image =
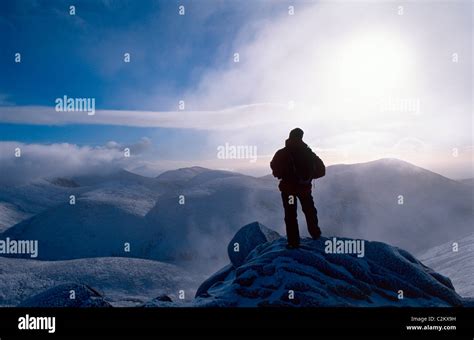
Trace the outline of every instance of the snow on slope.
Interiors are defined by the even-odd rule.
[[[65,204],[54,207],[18,224],[1,234],[1,238],[38,240],[38,259],[47,260],[61,260],[78,258],[115,256],[147,258],[147,247],[156,240],[156,236],[149,229],[145,219],[141,216],[122,209],[115,205],[98,201],[78,200],[75,205]],[[130,244],[130,252],[125,252],[125,243]]]
[[[454,240],[432,248],[425,252],[419,255],[419,259],[424,263],[440,273],[450,278],[456,290],[461,296],[468,297],[474,297],[474,233],[469,235],[458,240]],[[453,242],[458,243],[458,248],[457,252],[453,250]]]
[[[29,217],[67,200],[70,194],[77,194],[82,190],[79,188],[67,188],[55,185],[46,180],[37,180],[37,181],[22,185],[16,186],[0,186],[0,204],[2,207],[0,213],[0,228],[4,230],[24,220]]]
[[[114,205],[121,209],[140,216],[143,216],[155,205],[157,197],[164,191],[155,179],[142,176],[123,170],[121,170],[110,174],[98,176],[89,175],[87,176],[75,177],[73,180],[81,185],[87,187],[87,191],[81,195],[81,199],[85,199]]]
[[[55,286],[68,283],[84,284],[94,288],[103,294],[108,302],[115,306],[134,306],[139,305],[159,295],[166,294],[170,296],[177,296],[180,289],[185,290],[187,296],[192,297],[194,293],[194,288],[201,278],[192,275],[176,266],[159,262],[139,259],[125,258],[97,258],[62,261],[41,261],[21,259],[4,258],[0,257],[0,306],[16,306],[22,301]]]
[[[0,186],[0,232],[32,216],[59,205],[69,202],[70,195],[74,195],[78,198],[83,197],[92,201],[107,202],[118,205],[123,209],[128,209],[132,212],[143,216],[155,205],[156,199],[163,191],[155,179],[133,174],[124,170],[98,175],[87,175],[71,178],[62,178],[42,179],[26,184],[14,186]]]
[[[0,233],[7,229],[11,226],[16,224],[25,219],[32,215],[23,211],[18,207],[10,203],[6,202],[0,202]]]
[[[97,187],[106,184],[116,183],[132,185],[131,184],[147,186],[154,186],[155,180],[151,178],[135,174],[123,169],[120,170],[102,174],[92,174],[77,176],[72,178],[72,180],[82,186]]]
[[[154,205],[162,190],[153,179],[140,176],[124,171],[119,171],[108,175],[75,177],[74,179],[54,179],[49,181],[43,180],[20,187],[2,188],[0,195],[35,212],[30,218],[20,221],[12,227],[5,224],[1,238],[31,239],[39,241],[40,250],[38,259],[55,260],[102,256],[120,256],[148,258],[147,251],[156,240],[156,233],[148,227],[147,221],[143,218]],[[6,221],[15,211],[3,211],[2,207],[8,203],[0,204],[0,221]],[[72,193],[76,196],[76,205],[70,205],[68,199]],[[127,242],[131,244],[131,251],[124,254],[124,245]]]
[[[425,307],[432,306],[461,306],[462,299],[454,290],[448,278],[444,277],[425,266],[404,250],[379,242],[365,242],[365,258],[350,254],[328,254],[324,252],[326,237],[315,241],[303,238],[301,248],[296,250],[286,250],[286,240],[281,238],[274,241],[264,243],[256,247],[246,258],[245,262],[239,266],[228,266],[205,282],[206,289],[200,287],[194,305],[209,307],[228,306],[245,307],[268,306],[300,307],[407,306]],[[404,299],[398,299],[399,290],[404,291]]]
[[[182,181],[187,181],[191,179],[201,173],[206,172],[211,170],[206,168],[195,166],[194,167],[182,168],[174,170],[171,170],[164,172],[156,177],[157,180],[161,182]]]
[[[117,184],[113,185],[110,184],[87,192],[82,195],[81,199],[93,202],[99,202],[111,204],[121,209],[140,216],[145,216],[154,206],[156,202],[158,194],[151,189],[142,186],[136,185]]]

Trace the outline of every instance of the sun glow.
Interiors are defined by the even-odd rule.
[[[408,85],[411,59],[408,52],[406,45],[395,36],[387,34],[358,34],[339,45],[335,55],[333,67],[335,86],[343,93],[350,93],[355,96],[370,97],[378,96],[395,91]]]

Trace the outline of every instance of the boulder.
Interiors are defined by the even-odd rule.
[[[266,227],[258,222],[253,222],[241,228],[234,236],[228,245],[227,249],[229,258],[232,264],[236,267],[238,267],[243,264],[246,258],[250,253],[254,249],[261,244],[275,240],[281,237],[278,233]]]
[[[407,251],[384,243],[346,238],[330,238],[322,237],[317,240],[303,238],[299,249],[287,249],[285,237],[263,243],[255,247],[251,235],[259,240],[258,223],[243,228],[231,243],[240,241],[245,251],[238,257],[232,255],[234,265],[226,267],[202,283],[193,305],[204,307],[260,307],[273,306],[296,307],[457,307],[471,303],[457,294],[448,278],[427,267]],[[345,246],[334,248],[334,244]],[[361,245],[354,248],[354,244]]]

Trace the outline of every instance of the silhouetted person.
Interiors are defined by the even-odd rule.
[[[279,186],[281,193],[285,214],[285,220],[288,243],[288,248],[299,248],[300,238],[297,217],[297,197],[302,206],[306,219],[308,230],[313,239],[317,239],[321,236],[321,231],[318,224],[318,218],[312,195],[312,180],[321,177],[325,175],[325,168],[324,164],[321,160],[302,140],[304,132],[299,128],[295,128],[290,132],[289,137],[285,143],[285,147],[277,151],[270,164],[274,176],[281,180]]]

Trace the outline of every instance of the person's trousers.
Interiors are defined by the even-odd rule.
[[[320,236],[320,230],[318,224],[318,220],[317,211],[314,204],[313,198],[310,191],[306,191],[302,192],[294,192],[290,193],[286,192],[281,193],[285,214],[285,220],[288,244],[294,246],[298,246],[300,242],[300,239],[297,216],[297,197],[300,202],[305,216],[309,233],[314,239]]]

